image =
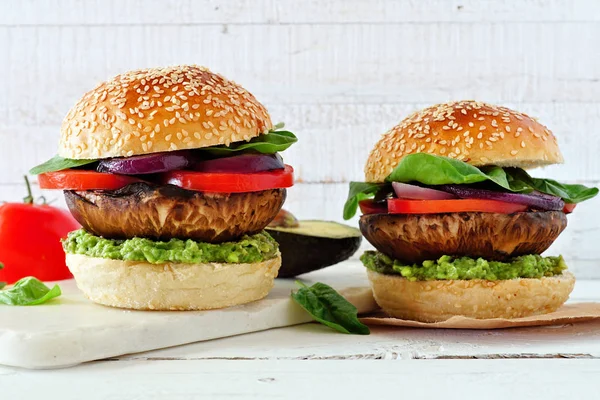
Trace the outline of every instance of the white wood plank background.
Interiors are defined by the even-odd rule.
[[[301,139],[285,156],[295,166],[300,184],[290,191],[287,207],[302,217],[340,220],[348,180],[361,179],[366,155],[379,136],[413,110],[432,103],[453,99],[474,98],[508,105],[537,116],[557,134],[567,163],[537,172],[564,181],[599,185],[600,175],[600,3],[596,1],[526,0],[372,0],[295,1],[291,0],[108,0],[26,0],[0,2],[0,156],[0,199],[11,200],[22,198],[21,176],[31,166],[55,153],[59,124],[71,105],[98,81],[132,68],[185,63],[202,63],[243,84],[268,106],[275,121],[284,121]],[[563,253],[580,278],[600,278],[600,235],[599,198],[581,205],[569,218],[569,227],[552,248],[553,253]]]
[[[63,400],[136,399],[154,400],[225,399],[375,399],[379,398],[434,399],[441,398],[450,400],[477,399],[596,399],[599,387],[597,378],[600,373],[600,365],[596,360],[574,359],[551,360],[538,359],[533,360],[362,360],[351,362],[336,360],[303,362],[293,361],[245,361],[167,360],[94,363],[73,369],[31,372],[0,367],[0,381],[4,382],[3,395],[11,399],[34,398],[55,398]]]

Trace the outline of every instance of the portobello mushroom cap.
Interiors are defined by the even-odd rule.
[[[120,239],[143,237],[158,240],[168,240],[172,238],[189,239],[203,242],[216,243],[235,240],[244,235],[257,233],[264,229],[277,214],[285,201],[286,189],[274,189],[256,192],[236,193],[211,193],[192,191],[169,185],[157,186],[145,183],[135,183],[115,191],[64,191],[65,197],[69,209],[77,221],[89,232],[102,237]]]
[[[379,214],[363,215],[359,222],[360,229],[365,238],[379,251],[393,258],[406,263],[420,263],[426,260],[434,260],[444,255],[458,256],[481,257],[488,260],[506,260],[516,256],[530,254],[540,254],[546,250],[566,227],[567,221],[565,214],[561,211],[546,211],[544,212],[526,212],[510,214],[472,212],[437,214]]]

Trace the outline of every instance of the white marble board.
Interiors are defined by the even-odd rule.
[[[290,291],[295,287],[293,279],[277,279],[274,288],[267,298],[250,304],[219,310],[195,312],[172,312],[132,311],[110,308],[91,303],[78,290],[73,280],[59,282],[64,294],[60,298],[43,306],[25,307],[0,307],[0,364],[33,369],[66,367],[90,361],[241,334],[309,322],[311,317],[290,300]],[[352,268],[353,263],[349,262],[301,276],[302,280],[308,282],[324,282],[337,289],[362,312],[371,311],[376,307],[363,269]]]

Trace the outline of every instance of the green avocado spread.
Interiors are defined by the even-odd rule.
[[[250,263],[261,262],[274,257],[278,250],[278,244],[269,234],[264,231],[251,236],[244,236],[238,241],[213,244],[189,240],[172,239],[168,241],[155,241],[143,238],[135,238],[124,240],[107,239],[91,234],[82,229],[71,232],[63,242],[63,247],[66,253],[118,260],[147,262],[152,264],[173,263]]]
[[[437,260],[428,260],[418,264],[408,265],[376,251],[366,251],[360,258],[366,268],[384,274],[395,274],[406,278],[411,281],[440,280],[467,280],[478,279],[494,281],[521,278],[539,278],[561,274],[567,267],[562,256],[552,257],[543,257],[539,255],[526,255],[516,257],[506,262],[490,261],[480,258],[442,256]]]

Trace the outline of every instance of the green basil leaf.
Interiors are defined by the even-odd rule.
[[[51,289],[47,287],[44,283],[33,277],[27,277],[18,281],[9,289],[0,291],[0,304],[23,306],[42,304],[61,295],[61,289],[57,284]]]
[[[519,184],[526,185],[540,192],[560,197],[567,203],[578,203],[594,197],[599,193],[599,189],[594,187],[590,188],[579,184],[563,184],[551,179],[547,179],[533,178],[525,171],[519,168],[506,168],[507,173],[511,178],[513,182],[517,182]]]
[[[264,154],[273,154],[284,151],[299,140],[292,132],[286,131],[277,131],[273,130],[269,132],[253,138],[247,142],[239,142],[233,143],[228,146],[223,145],[196,149],[202,151],[211,154],[209,155],[220,157],[233,155],[236,153],[247,151],[256,152]]]
[[[377,183],[355,182],[350,182],[349,194],[344,207],[343,217],[347,220],[353,217],[357,211],[359,201],[371,198],[380,190],[390,184],[384,183]]]
[[[85,159],[81,159],[79,160],[64,158],[57,155],[49,160],[31,169],[29,173],[33,175],[38,175],[43,173],[52,172],[73,168],[78,167],[96,162],[99,160]]]
[[[360,322],[357,315],[358,311],[355,307],[331,287],[322,283],[316,283],[309,287],[301,282],[297,281],[295,282],[301,288],[292,294],[292,299],[303,308],[317,321],[325,325],[342,333],[367,335],[371,332],[368,327]]]

